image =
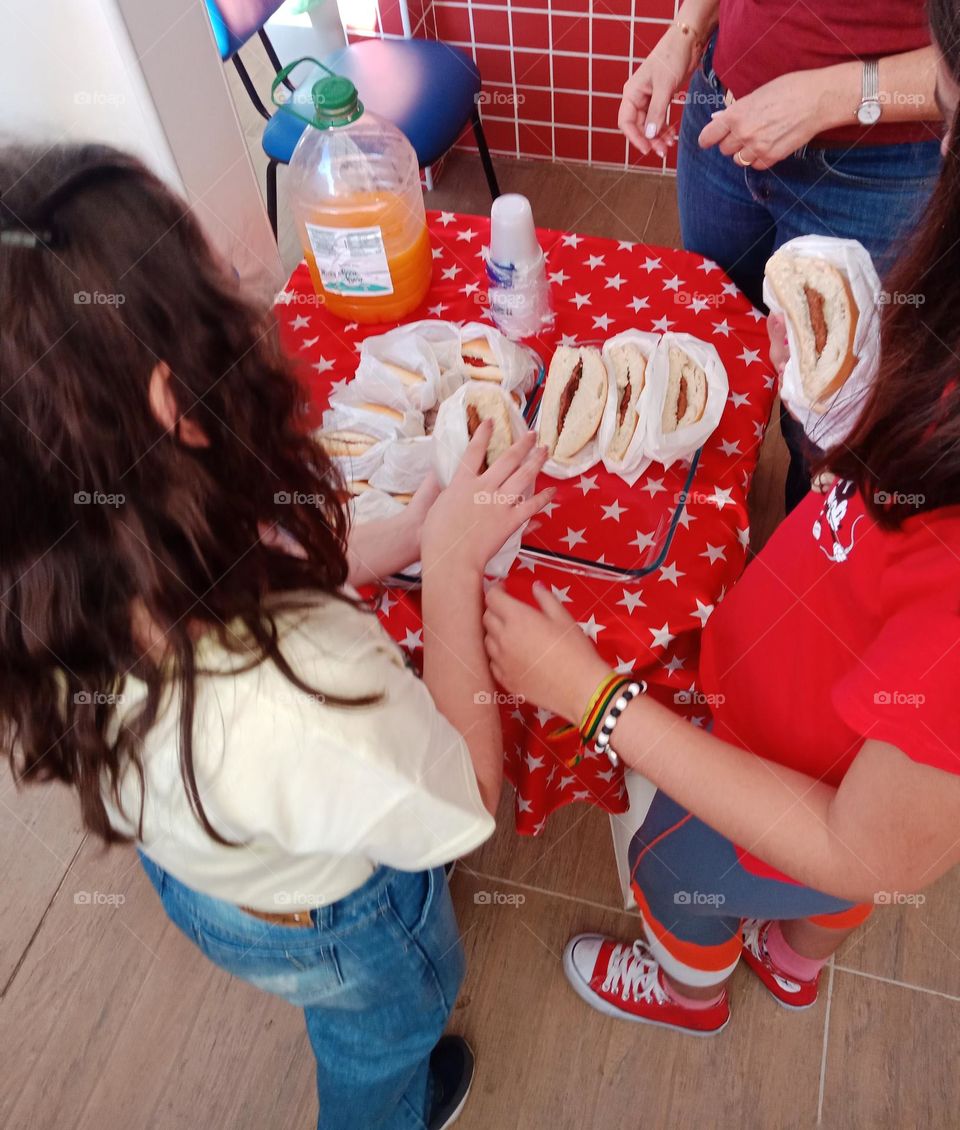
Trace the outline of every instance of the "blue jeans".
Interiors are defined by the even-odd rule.
[[[426,1130],[433,1095],[428,1058],[446,1026],[465,972],[464,956],[444,871],[405,873],[381,866],[360,889],[333,904],[311,912],[312,926],[298,927],[269,924],[231,904],[189,889],[141,854],[142,864],[170,919],[209,959],[228,972],[305,1010],[307,1032],[316,1058],[319,1101],[318,1130]]]
[[[892,264],[924,208],[937,179],[941,161],[938,140],[878,146],[815,148],[807,145],[766,171],[743,169],[716,147],[701,151],[696,140],[713,112],[722,109],[725,89],[712,69],[712,43],[691,79],[682,119],[678,155],[678,196],[683,247],[716,261],[754,304],[762,309],[763,270],[768,257],[782,244],[800,235],[818,234],[859,240],[871,255],[881,278]],[[791,509],[809,490],[808,455],[816,455],[798,423],[782,409],[781,424],[792,458],[787,487],[787,510]]]

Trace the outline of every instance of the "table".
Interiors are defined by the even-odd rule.
[[[600,341],[625,329],[686,331],[714,344],[728,372],[730,392],[720,425],[691,465],[653,466],[631,487],[599,465],[582,475],[559,483],[554,503],[527,529],[523,545],[644,572],[644,577],[622,579],[571,572],[569,565],[536,555],[521,557],[505,582],[508,591],[528,601],[534,579],[547,583],[614,667],[642,672],[652,695],[700,726],[709,719],[709,705],[696,684],[700,636],[708,617],[744,568],[749,541],[747,495],[776,392],[763,317],[714,264],[688,252],[541,229],[537,230],[547,258],[556,323],[547,333],[527,341],[548,361],[556,344]],[[576,740],[552,740],[560,720],[531,705],[502,698],[507,775],[515,786],[515,820],[518,833],[537,835],[554,809],[573,801],[587,801],[612,814],[629,807],[621,769],[612,769],[606,757],[586,756],[576,764]],[[283,347],[311,392],[307,424],[318,427],[330,390],[353,375],[362,338],[391,327],[349,325],[327,314],[314,295],[305,264],[299,264],[279,297],[276,309]],[[457,321],[482,320],[487,312],[483,251],[489,232],[489,218],[443,212],[428,214],[434,261],[433,285],[423,305],[408,321],[434,317]],[[418,591],[392,587],[373,593],[382,623],[418,667],[423,648]]]

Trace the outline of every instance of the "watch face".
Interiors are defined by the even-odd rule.
[[[862,103],[858,109],[857,115],[859,122],[863,125],[871,125],[876,123],[880,119],[882,110],[879,102],[873,101],[867,101]]]

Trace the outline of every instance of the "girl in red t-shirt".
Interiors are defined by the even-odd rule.
[[[820,970],[849,932],[877,905],[923,900],[918,893],[960,862],[960,481],[960,330],[956,316],[960,270],[960,153],[956,147],[960,62],[949,0],[934,0],[930,7],[934,35],[943,46],[937,97],[953,126],[943,145],[945,168],[914,249],[888,282],[889,290],[914,295],[916,304],[889,305],[884,312],[881,372],[856,432],[823,460],[835,479],[828,495],[811,494],[787,519],[710,620],[702,643],[701,686],[715,713],[712,734],[690,726],[610,670],[567,612],[542,586],[537,591],[539,611],[495,589],[488,597],[487,644],[494,674],[506,688],[577,723],[589,744],[604,740],[659,789],[630,849],[632,877],[645,939],[624,943],[597,935],[575,936],[566,947],[563,965],[573,988],[592,1006],[609,1015],[705,1034],[719,1032],[730,1018],[726,984],[741,956],[782,1005],[797,1009],[815,1002]]]

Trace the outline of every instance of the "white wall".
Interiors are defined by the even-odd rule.
[[[198,0],[3,0],[4,29],[0,41],[0,130],[4,135],[43,142],[103,140],[132,151],[190,201],[213,242],[245,278],[258,282],[265,292],[279,284],[282,273],[258,185],[203,6]]]

